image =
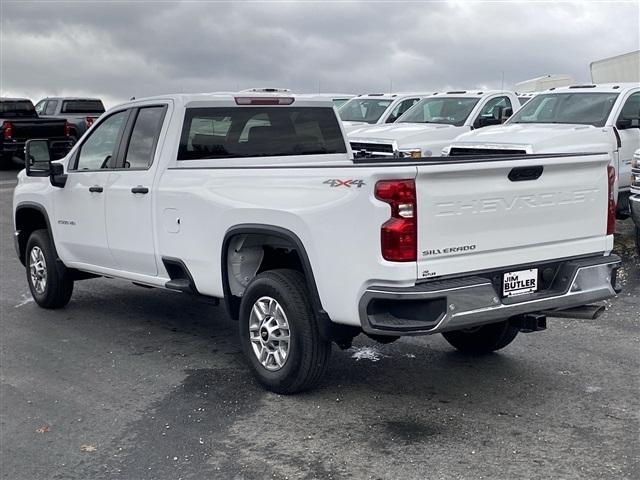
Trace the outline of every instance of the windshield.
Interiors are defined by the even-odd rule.
[[[599,127],[604,126],[619,93],[601,93],[567,92],[569,93],[539,94],[530,100],[517,112],[511,118],[507,123],[511,124],[524,123],[581,124]]]
[[[445,124],[457,126],[462,126],[475,106],[478,102],[480,98],[462,97],[430,97],[422,100],[417,103],[396,121],[396,123],[430,123]]]
[[[2,100],[0,103],[0,115],[5,118],[10,117],[36,117],[37,115],[34,107],[31,101],[25,100],[12,101],[10,100]]]
[[[393,100],[389,100],[366,98],[359,99],[353,99],[345,103],[339,110],[340,118],[344,121],[350,121],[363,122],[373,124],[377,122],[391,104]]]
[[[63,102],[61,113],[104,113],[105,109],[101,101],[99,100],[68,100]]]

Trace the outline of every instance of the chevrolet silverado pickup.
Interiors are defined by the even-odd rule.
[[[21,98],[0,98],[0,167],[7,167],[15,163],[21,164],[24,160],[24,151],[25,143],[28,139],[39,138],[47,138],[53,141],[66,142],[70,140],[70,124],[64,119],[50,119],[40,118],[30,100]]]
[[[628,216],[631,175],[631,163],[634,151],[640,148],[640,84],[621,84],[603,85],[578,85],[552,89],[536,95],[529,101],[503,125],[470,132],[460,135],[445,148],[443,154],[454,156],[471,154],[482,155],[582,152],[610,152],[617,175],[616,189],[618,214],[623,218]]]
[[[440,156],[442,149],[461,133],[504,122],[521,105],[515,93],[500,91],[450,91],[445,93],[437,93],[423,99],[416,104],[392,124],[367,126],[353,129],[348,132],[349,141],[354,152],[362,156],[411,157],[416,158]]]
[[[430,93],[379,94],[371,93],[353,98],[341,106],[338,111],[344,127],[347,132],[360,127],[369,125],[393,123],[417,102],[426,96],[430,95]]]
[[[90,98],[66,97],[49,97],[39,101],[35,106],[35,110],[41,117],[48,118],[61,118],[66,120],[70,125],[70,136],[73,141],[77,141],[99,116],[105,112],[104,105],[100,99]]]
[[[545,329],[547,316],[594,318],[603,307],[596,302],[615,296],[619,258],[613,255],[612,171],[607,154],[529,155],[450,159],[412,159],[408,161],[353,157],[334,107],[330,100],[289,94],[223,93],[168,95],[132,101],[113,108],[100,117],[62,160],[51,162],[46,140],[31,140],[26,148],[28,162],[14,191],[15,246],[34,300],[42,308],[63,308],[71,299],[75,281],[100,275],[224,303],[230,316],[238,321],[241,343],[252,372],[267,389],[283,393],[298,392],[317,384],[325,371],[333,343],[346,349],[361,332],[385,344],[406,335],[442,334],[458,350],[480,354],[498,350],[512,342],[518,333]]]

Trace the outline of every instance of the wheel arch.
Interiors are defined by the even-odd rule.
[[[232,318],[237,319],[239,311],[239,303],[231,292],[229,280],[228,255],[231,241],[239,235],[261,235],[271,237],[276,237],[286,242],[296,253],[300,261],[300,266],[310,293],[310,298],[314,312],[320,319],[324,319],[330,323],[327,313],[323,309],[309,257],[301,240],[295,233],[285,228],[277,226],[260,224],[240,224],[227,229],[222,243],[221,262],[223,288],[225,305],[229,314]]]
[[[45,207],[40,204],[33,202],[21,202],[16,206],[14,217],[15,235],[14,239],[15,243],[16,252],[22,264],[25,265],[25,255],[27,242],[32,232],[39,229],[46,229],[52,242],[53,247],[55,252],[55,245],[49,217]]]

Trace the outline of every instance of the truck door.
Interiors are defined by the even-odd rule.
[[[152,276],[157,275],[154,240],[152,202],[154,193],[152,189],[154,177],[157,170],[157,160],[160,150],[157,146],[165,117],[167,114],[168,104],[142,106],[133,110],[122,138],[116,168],[111,172],[106,193],[106,227],[109,249],[118,269],[134,273]]]
[[[110,268],[114,265],[108,248],[105,227],[105,192],[109,177],[112,170],[120,139],[130,110],[121,110],[102,120],[89,137],[85,138],[70,160],[67,169],[67,181],[64,188],[54,190],[55,218],[53,222],[56,233],[56,243],[62,258],[71,262]]]
[[[620,141],[618,152],[619,186],[621,190],[628,190],[631,183],[631,165],[634,152],[640,148],[640,90],[630,94],[624,102],[615,124]]]

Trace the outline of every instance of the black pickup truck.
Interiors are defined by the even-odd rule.
[[[70,135],[74,141],[80,138],[99,116],[106,112],[102,100],[95,98],[67,97],[48,97],[39,101],[35,106],[36,111],[39,116],[47,118],[65,118],[70,124]]]
[[[59,141],[69,142],[71,133],[70,125],[65,119],[49,118],[40,118],[36,112],[33,104],[29,99],[19,98],[0,98],[0,166],[6,167],[14,162],[19,164],[24,163],[24,148],[26,140],[37,138],[45,138],[54,142]]]

